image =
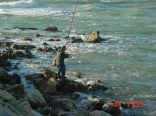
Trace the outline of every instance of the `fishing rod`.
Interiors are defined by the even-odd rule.
[[[74,16],[75,18],[76,11],[78,4],[79,1],[77,0],[76,3],[74,11],[72,16],[71,21],[68,32],[67,38],[69,38],[69,36],[71,32],[72,27],[74,20]],[[67,42],[66,40],[66,44],[67,46]]]

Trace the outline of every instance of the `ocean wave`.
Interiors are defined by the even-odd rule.
[[[50,8],[30,8],[28,9],[24,8],[26,9],[22,8],[14,8],[12,9],[0,9],[0,14],[6,14],[15,15],[30,16],[41,16],[50,15],[59,16],[64,15],[63,11],[58,9],[58,10]]]
[[[17,0],[19,1],[14,1],[6,2],[2,2],[1,1],[0,6],[14,6],[23,4],[27,4],[32,3],[33,0],[19,0],[21,1]]]

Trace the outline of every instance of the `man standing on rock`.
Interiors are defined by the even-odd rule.
[[[59,79],[65,79],[66,67],[65,69],[64,59],[69,57],[69,54],[65,53],[66,47],[67,46],[63,46],[60,50],[58,50],[57,54],[54,59],[53,61],[53,65],[56,66],[57,66],[57,74]]]

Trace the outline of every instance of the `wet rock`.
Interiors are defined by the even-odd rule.
[[[70,43],[82,43],[84,41],[79,37],[66,37],[66,40]]]
[[[17,84],[21,83],[21,78],[17,73],[13,73],[13,75],[12,75],[9,83],[12,84]]]
[[[44,75],[41,73],[34,73],[36,74],[32,74],[25,76],[26,80],[28,80],[34,83],[35,85],[37,82],[37,80],[43,80],[44,79]]]
[[[27,50],[25,49],[31,50],[29,49],[37,48],[33,45],[19,45],[14,43],[14,44],[11,45],[11,48],[13,48],[17,50],[21,49],[22,50]]]
[[[25,101],[19,101],[15,99],[17,98],[15,98],[9,93],[5,91],[1,91],[0,89],[0,115],[3,116],[30,116],[32,114],[31,111],[32,110],[29,103]]]
[[[5,90],[7,90],[7,91],[12,93],[19,94],[24,94],[24,85],[22,84],[17,84],[13,85]]]
[[[45,80],[41,82],[36,85],[37,89],[39,90],[44,94],[54,94],[52,93],[56,92],[56,86],[58,82],[56,81],[52,78],[51,78],[47,80]]]
[[[55,80],[58,79],[57,74],[56,72],[49,70],[44,70],[43,74],[45,78],[49,78],[47,79],[52,78]]]
[[[28,27],[29,28],[21,27],[16,27],[12,28],[15,29],[26,30],[38,30],[38,28]]]
[[[103,111],[95,110],[97,111],[90,112],[89,116],[113,116]]]
[[[104,105],[105,101],[104,103],[104,100],[101,100],[103,99],[97,96],[88,95],[83,93],[77,92],[75,92],[72,97],[74,98],[72,99],[79,101],[79,103],[78,103],[81,108],[89,111],[97,110],[101,110],[103,105]]]
[[[4,59],[0,59],[0,67],[6,67],[11,66],[11,63],[8,61]]]
[[[65,80],[60,80],[57,85],[56,88],[58,92],[67,93],[72,93],[78,91],[83,91],[87,90],[87,86],[86,86],[81,83],[71,80],[63,79]]]
[[[103,90],[107,90],[109,88],[105,86],[104,86],[102,82],[98,80],[96,81],[89,81],[87,82],[88,90],[90,91]]]
[[[51,111],[51,108],[47,106],[41,108],[37,108],[37,111],[43,115],[41,116],[52,116],[50,115]]]
[[[57,32],[58,30],[59,29],[55,26],[51,26],[53,27],[48,27],[45,29],[43,30],[46,31]]]
[[[53,48],[48,47],[44,47],[42,48],[38,48],[38,51],[42,52],[46,52],[44,53],[54,51]]]
[[[9,47],[15,42],[0,42],[0,47]]]
[[[49,39],[48,41],[62,41],[58,38],[51,38],[53,39]]]
[[[33,89],[28,91],[27,92],[26,97],[25,97],[29,103],[30,103],[33,108],[42,107],[46,105],[46,102],[42,95],[40,91]]]
[[[105,103],[102,107],[102,110],[114,116],[121,116],[121,112],[119,108],[115,108],[114,105],[114,103],[110,101],[110,102]]]
[[[64,93],[71,93],[75,92],[88,91],[94,91],[101,90],[105,90],[108,88],[103,85],[96,83],[83,84],[83,83],[72,80],[66,79],[63,80],[61,80],[59,81],[57,86],[56,87],[57,91]]]
[[[5,83],[9,83],[11,78],[11,77],[4,69],[0,68],[0,83],[5,84]]]
[[[56,99],[51,102],[52,110],[52,115],[58,115],[60,111],[72,111],[76,109],[76,105],[69,99],[65,98],[61,99],[62,98],[57,98],[59,99]]]
[[[41,37],[44,36],[38,33],[34,35],[36,36],[34,37]]]
[[[49,45],[45,42],[44,41],[42,45],[44,46],[46,46]]]
[[[88,35],[88,37],[86,41],[90,43],[99,43],[101,41],[101,37],[99,35],[99,31],[95,32],[92,32],[92,33]]]
[[[19,50],[14,52],[13,51],[12,58],[31,58],[32,57],[32,53],[28,50],[23,51]]]
[[[16,97],[15,99],[11,94],[6,91],[4,91],[0,90],[0,100],[3,101],[8,102],[12,102],[16,101]]]

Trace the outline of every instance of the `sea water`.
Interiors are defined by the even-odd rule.
[[[108,39],[108,41],[94,44],[84,43],[67,44],[67,52],[73,55],[66,61],[67,71],[81,71],[85,79],[98,79],[104,82],[110,89],[106,92],[98,92],[97,94],[104,98],[122,101],[133,101],[138,100],[144,102],[144,107],[140,109],[134,109],[139,116],[156,116],[156,1],[154,0],[79,0],[77,9],[72,27],[71,35],[87,34],[93,31],[100,31],[101,37]],[[48,40],[52,35],[67,36],[72,15],[76,4],[76,0],[0,0],[0,38],[9,37],[15,42],[33,44],[40,47],[42,43]],[[53,54],[49,53],[48,54],[40,53],[34,50],[32,54],[36,55],[36,59],[27,60],[27,59],[21,61],[19,67],[22,69],[18,72],[25,74],[36,72],[44,68],[51,67],[51,63]],[[43,29],[50,26],[57,26],[61,30],[57,33],[44,32]],[[24,31],[17,29],[13,29],[13,27],[34,27],[40,30]],[[33,38],[33,42],[27,42],[23,41],[22,37],[29,37]],[[62,45],[66,43],[63,41],[50,43],[48,45]],[[38,38],[34,38],[35,33],[39,33],[45,35],[45,37]],[[81,36],[85,39],[84,35]]]

